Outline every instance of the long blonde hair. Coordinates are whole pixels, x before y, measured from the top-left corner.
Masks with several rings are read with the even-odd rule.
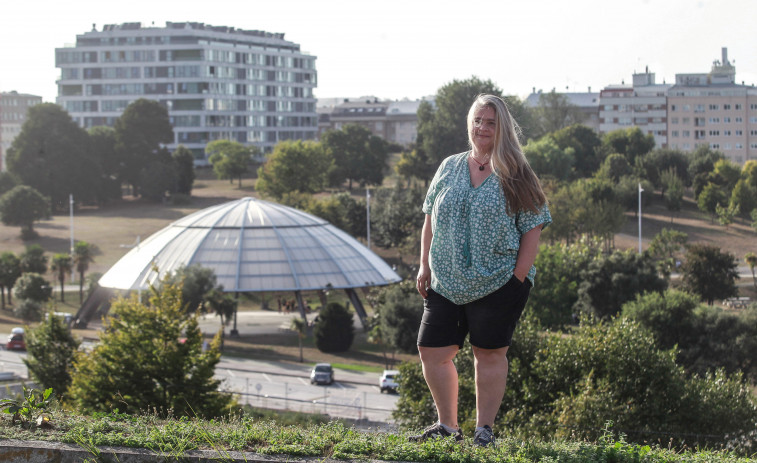
[[[547,201],[538,178],[533,171],[524,154],[519,139],[520,127],[511,115],[504,100],[498,96],[486,94],[479,94],[473,103],[467,117],[469,147],[473,148],[473,134],[475,113],[480,109],[486,107],[491,108],[495,114],[496,125],[491,163],[493,172],[498,176],[507,202],[507,213],[511,214],[524,210],[538,211]]]

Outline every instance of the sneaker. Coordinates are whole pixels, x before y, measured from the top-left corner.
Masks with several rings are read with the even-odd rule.
[[[492,430],[488,425],[484,425],[482,429],[476,431],[473,441],[474,444],[482,447],[493,446],[495,445],[495,438]]]
[[[445,438],[452,436],[454,437],[455,441],[460,442],[464,439],[461,431],[459,428],[454,434],[447,431],[440,423],[436,423],[423,430],[422,434],[410,436],[407,438],[411,442],[423,442],[429,439]]]

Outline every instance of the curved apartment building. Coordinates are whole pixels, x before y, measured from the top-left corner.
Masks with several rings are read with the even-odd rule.
[[[260,147],[264,151],[270,151],[278,141],[317,139],[316,99],[312,93],[317,84],[316,57],[302,52],[299,44],[284,40],[284,34],[189,22],[167,22],[165,27],[144,27],[139,23],[108,25],[77,36],[75,47],[56,48],[56,67],[60,68],[57,103],[66,109],[78,124],[86,128],[102,125],[111,126],[131,101],[141,98],[155,99],[167,108],[174,128],[174,143],[167,146],[172,149],[181,144],[194,151],[198,163],[205,163],[204,146],[213,140],[226,139]]]

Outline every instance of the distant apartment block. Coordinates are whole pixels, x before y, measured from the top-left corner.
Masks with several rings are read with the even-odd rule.
[[[373,97],[356,99],[344,99],[340,102],[335,104],[325,104],[318,108],[319,118],[318,126],[319,136],[329,130],[340,130],[345,124],[359,124],[369,129],[373,134],[393,143],[406,147],[415,142],[417,137],[417,110],[422,100],[381,101]]]
[[[596,92],[592,92],[590,87],[587,92],[568,92],[559,94],[566,97],[569,104],[576,106],[584,117],[582,124],[596,131],[599,131],[599,115],[598,111],[600,94]],[[525,106],[532,109],[539,106],[539,101],[543,91],[534,89],[524,102]]]
[[[742,164],[748,160],[757,159],[757,88],[735,83],[735,67],[728,61],[727,48],[722,48],[722,61],[715,61],[710,72],[701,74],[677,74],[675,85],[668,91],[667,110],[669,119],[667,128],[670,147],[687,151],[695,150],[701,144],[722,152],[732,161]]]
[[[21,131],[22,126],[26,119],[27,112],[29,108],[42,102],[42,97],[28,94],[21,94],[15,91],[9,92],[0,92],[0,171],[7,171],[6,158],[7,151],[11,146],[13,141]]]
[[[165,27],[144,27],[139,23],[108,25],[77,36],[75,47],[56,48],[56,65],[60,70],[57,103],[64,107],[81,126],[87,128],[100,125],[111,126],[131,101],[141,98],[154,99],[167,108],[174,128],[175,141],[167,146],[172,149],[181,144],[192,150],[199,162],[204,162],[204,147],[209,141],[228,139],[270,151],[277,142],[284,140],[311,140],[317,138],[316,100],[312,92],[317,87],[316,57],[301,51],[300,45],[284,39],[284,34],[189,22],[166,22]]]
[[[667,121],[666,94],[672,84],[656,84],[655,75],[647,70],[643,73],[633,74],[631,86],[622,85],[605,87],[600,93],[599,106],[599,133],[602,134],[635,126],[640,128],[644,134],[651,134],[654,138],[656,147],[667,147]]]

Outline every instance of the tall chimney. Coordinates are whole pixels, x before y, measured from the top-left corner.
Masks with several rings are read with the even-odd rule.
[[[727,47],[722,47],[722,65],[724,65],[724,66],[728,64],[727,51]]]

